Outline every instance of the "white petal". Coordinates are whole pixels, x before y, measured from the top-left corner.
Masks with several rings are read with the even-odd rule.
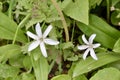
[[[96,48],[100,46],[102,44],[97,43],[95,44],[93,44],[93,48]]]
[[[80,45],[82,46],[77,46],[78,49],[81,50],[87,49],[89,46],[85,45]]]
[[[52,25],[49,25],[43,34],[44,39],[46,36],[47,38],[47,36],[51,30],[52,29]]]
[[[50,39],[46,38],[45,40],[44,38],[44,42],[47,44],[51,45],[55,45],[59,44],[59,41],[57,41]]]
[[[84,61],[85,60],[90,50],[89,48],[84,52],[83,57]]]
[[[27,35],[32,38],[36,40],[37,39],[39,39],[37,38],[39,37],[34,34],[28,31],[27,30]]]
[[[96,36],[96,34],[92,34],[89,39],[89,43],[91,43],[92,44],[94,39]]]
[[[47,57],[47,54],[46,49],[44,43],[45,42],[41,42],[40,44],[40,48],[43,56],[46,57]]]
[[[84,33],[82,36],[82,39],[85,44],[89,44],[89,43],[85,37]]]
[[[28,48],[28,51],[31,51],[37,47],[40,43],[39,41],[35,41],[31,43]]]
[[[98,60],[98,59],[93,49],[91,47],[90,52],[90,54],[93,59]]]
[[[41,28],[39,23],[37,23],[35,27],[36,33],[39,37],[42,37],[42,33]]]

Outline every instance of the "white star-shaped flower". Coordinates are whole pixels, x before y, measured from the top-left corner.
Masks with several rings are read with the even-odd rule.
[[[51,31],[52,27],[52,25],[49,25],[43,34],[42,33],[41,28],[39,23],[37,23],[35,27],[36,33],[37,34],[30,33],[32,32],[27,31],[27,35],[30,37],[35,40],[36,41],[34,41],[29,45],[28,50],[29,51],[31,51],[37,47],[40,46],[40,50],[41,50],[43,56],[46,57],[47,57],[47,53],[46,50],[44,42],[45,43],[51,45],[55,45],[59,44],[59,42],[48,38],[46,38],[50,31]]]
[[[96,34],[92,34],[87,42],[87,38],[86,40],[85,35],[82,35],[82,38],[83,42],[87,45],[82,45],[78,46],[78,49],[81,50],[85,50],[86,48],[86,50],[83,55],[83,59],[85,60],[89,52],[90,52],[91,57],[96,60],[98,60],[98,59],[94,51],[94,48],[96,48],[100,46],[100,44],[99,43],[93,44],[93,41],[96,36]]]

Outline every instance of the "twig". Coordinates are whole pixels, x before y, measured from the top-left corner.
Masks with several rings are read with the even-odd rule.
[[[63,14],[60,8],[55,0],[51,0],[53,4],[57,10],[59,15],[60,15],[61,20],[65,31],[66,41],[67,43],[69,40],[69,35],[67,25]]]

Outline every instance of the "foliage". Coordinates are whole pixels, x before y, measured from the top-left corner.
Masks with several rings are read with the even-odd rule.
[[[0,0],[0,80],[120,80],[120,29],[120,0]],[[54,46],[46,45],[45,46],[47,50],[48,56],[47,58],[42,55],[41,51],[38,47],[30,52],[28,50],[29,45],[34,42],[25,32],[29,31],[36,34],[35,25],[39,22],[43,33],[49,24],[53,26],[50,33],[47,35],[51,39],[59,41],[59,45]],[[86,60],[82,58],[84,51],[78,50],[77,45],[83,45],[82,39],[83,39],[82,34],[85,34],[87,38],[92,34],[96,34],[95,42],[102,44],[100,47],[94,50],[99,60],[93,60],[89,54]],[[44,38],[40,38],[41,40]]]

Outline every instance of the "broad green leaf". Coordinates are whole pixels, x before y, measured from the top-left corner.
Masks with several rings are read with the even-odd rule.
[[[98,60],[97,61],[93,59],[90,57],[89,57],[85,60],[81,60],[77,63],[76,64],[76,65],[73,71],[73,77],[75,77],[88,72],[100,67],[107,64],[120,60],[120,54],[119,53],[115,53],[111,52],[112,53],[108,52],[103,52],[105,53],[101,53],[97,54]]]
[[[0,62],[8,59],[17,55],[21,53],[21,49],[20,46],[16,45],[14,45],[8,44],[10,45],[1,46],[0,49]]]
[[[35,60],[34,57],[34,53],[40,54],[40,52],[33,52],[33,54],[32,52],[30,56],[32,57],[31,61],[32,59],[32,63],[35,75],[36,79],[37,80],[47,80],[48,78],[48,67],[49,69],[48,65],[47,60],[45,57],[41,56],[39,59]]]
[[[88,26],[89,22],[88,17],[89,19],[88,15],[89,9],[89,4],[88,0],[74,0],[74,2],[71,0],[71,2],[69,4],[67,3],[68,4],[63,10],[66,15],[69,16],[74,19],[83,23],[87,24]]]
[[[1,33],[0,38],[2,39],[6,39],[13,40],[17,27],[17,24],[4,14],[1,12],[0,13],[0,35]],[[24,43],[28,40],[27,39],[24,34],[22,30],[19,29],[18,32],[17,36],[16,41],[20,41],[20,42]]]
[[[109,68],[106,68],[99,71],[89,80],[120,80],[120,71],[115,68],[111,68],[113,67]]]
[[[15,67],[10,66],[5,64],[0,64],[0,77],[5,78],[18,76],[16,75],[19,73],[19,69]]]
[[[59,75],[52,78],[51,80],[71,80],[71,77],[70,76],[66,74],[61,74],[63,75]]]
[[[119,54],[120,50],[120,37],[116,42],[113,49],[114,52],[118,52]]]
[[[104,21],[100,18],[94,15],[90,15],[90,24],[88,25],[86,25],[82,23],[78,22],[77,24],[79,29],[84,33],[89,36],[94,33],[97,35],[95,39],[95,41],[99,42],[100,43],[105,47],[112,49],[116,41],[120,36],[120,32],[112,27],[112,26],[109,25]]]

